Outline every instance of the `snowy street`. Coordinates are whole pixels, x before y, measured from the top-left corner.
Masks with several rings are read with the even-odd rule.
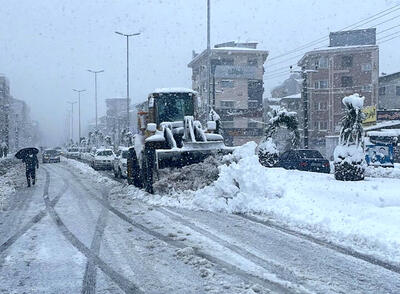
[[[38,182],[35,187],[18,189],[7,210],[0,214],[0,293],[262,293],[400,293],[400,272],[398,267],[361,256],[353,256],[351,252],[270,224],[259,222],[251,217],[220,213],[154,206],[135,199],[110,197],[110,191],[124,185],[113,180],[101,181],[93,177],[98,172],[84,173],[70,162],[42,165],[38,171]]]

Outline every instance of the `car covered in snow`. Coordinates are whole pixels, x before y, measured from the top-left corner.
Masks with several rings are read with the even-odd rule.
[[[113,165],[114,176],[117,178],[126,178],[127,174],[127,159],[129,155],[129,148],[125,147],[119,147],[114,160]]]
[[[80,159],[80,153],[78,148],[77,147],[73,147],[71,148],[67,148],[66,157],[74,159]]]
[[[58,151],[54,149],[47,149],[43,151],[42,156],[42,163],[60,162],[60,155]]]
[[[90,164],[92,168],[97,169],[112,169],[113,167],[113,163],[115,156],[115,155],[112,149],[98,149],[93,156]]]
[[[318,150],[302,149],[298,149],[296,150],[290,150],[285,152],[280,156],[278,161],[277,166],[287,169],[295,169],[305,171],[317,172],[326,173],[330,173],[330,164],[328,160],[324,158]]]

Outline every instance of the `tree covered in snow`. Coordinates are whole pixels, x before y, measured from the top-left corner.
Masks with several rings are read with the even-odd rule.
[[[297,148],[299,144],[299,139],[300,137],[298,127],[297,112],[288,112],[285,108],[281,108],[277,110],[274,110],[270,115],[271,117],[265,130],[265,137],[263,141],[259,144],[258,148],[258,152],[259,160],[261,164],[267,167],[273,167],[277,162],[279,158],[279,152],[273,138],[277,131],[282,125],[286,127],[291,133],[291,137],[290,144],[292,148]]]
[[[337,180],[350,181],[363,180],[365,171],[365,156],[362,144],[362,132],[363,134],[362,122],[364,115],[362,111],[364,100],[365,98],[356,93],[352,95],[344,97],[342,101],[346,108],[345,110],[345,114],[341,121],[341,126],[339,144],[335,149],[334,154],[335,177]]]

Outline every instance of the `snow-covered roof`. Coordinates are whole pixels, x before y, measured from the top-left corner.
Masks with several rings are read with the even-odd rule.
[[[367,132],[368,137],[369,136],[382,137],[395,137],[400,136],[400,129],[385,129],[387,130],[375,131],[371,131]]]
[[[197,92],[189,88],[177,87],[172,87],[170,88],[159,88],[155,89],[152,93],[190,93],[197,94]]]
[[[301,97],[301,93],[296,93],[298,94],[289,95],[282,98],[283,99],[300,99]]]
[[[297,64],[299,65],[303,64],[305,58],[309,55],[314,55],[320,53],[325,53],[338,51],[339,52],[346,51],[350,51],[360,49],[358,50],[378,49],[378,45],[354,45],[352,46],[347,46],[327,47],[321,47],[305,53],[301,59],[299,60]]]
[[[394,120],[392,121],[386,121],[380,122],[372,126],[366,127],[365,126],[364,131],[370,131],[383,128],[388,127],[399,125],[400,125],[400,120]]]

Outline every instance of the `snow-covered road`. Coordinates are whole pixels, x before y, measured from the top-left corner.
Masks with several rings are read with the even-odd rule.
[[[0,214],[0,293],[271,293],[400,293],[400,270],[369,260],[362,259],[310,239],[238,215],[155,206],[128,198],[123,199],[110,195],[111,189],[123,184],[114,181],[100,182],[94,173],[85,173],[64,161],[59,164],[42,165],[38,172],[39,183],[33,188],[19,188],[8,210]]]

